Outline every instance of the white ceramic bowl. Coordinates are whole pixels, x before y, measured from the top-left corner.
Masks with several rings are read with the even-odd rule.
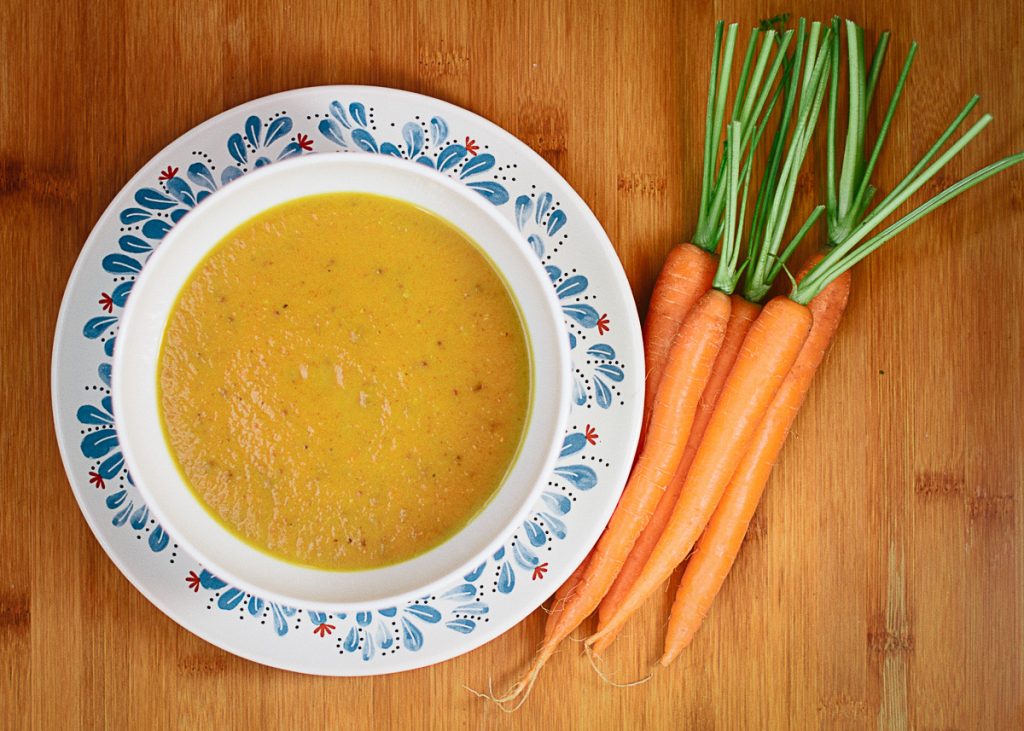
[[[219,577],[258,596],[287,605],[331,611],[379,607],[434,593],[481,563],[506,540],[537,499],[558,454],[569,408],[570,360],[559,304],[543,268],[515,228],[487,201],[468,188],[422,165],[377,155],[344,153],[314,155],[270,165],[235,181],[202,202],[170,231],[133,286],[117,337],[113,363],[113,402],[120,444],[133,479],[157,520],[183,548]],[[327,571],[298,566],[263,553],[232,534],[207,512],[181,477],[160,425],[157,369],[163,333],[177,295],[209,250],[242,222],[271,207],[296,198],[322,193],[346,191],[382,194],[420,206],[452,222],[478,244],[504,276],[519,305],[532,352],[532,407],[518,458],[493,499],[463,530],[433,550],[400,564],[358,572]]]

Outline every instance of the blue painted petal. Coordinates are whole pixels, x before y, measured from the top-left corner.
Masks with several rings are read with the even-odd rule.
[[[569,434],[564,438],[562,448],[559,457],[564,457],[580,451],[585,448],[587,441],[585,434],[580,432],[574,432]]]
[[[190,209],[184,208],[180,208],[171,212],[170,217],[173,225],[178,222],[187,215]]]
[[[245,597],[243,591],[237,588],[232,588],[222,593],[217,602],[217,606],[223,610],[231,610],[237,607]]]
[[[464,579],[469,582],[475,582],[482,574],[486,566],[486,561],[485,561],[472,571],[464,576]]]
[[[541,223],[550,208],[553,198],[550,192],[543,192],[538,199],[535,216],[535,220],[537,224]]]
[[[200,203],[207,198],[211,194],[210,191],[204,190],[200,190],[196,196],[197,203]]]
[[[148,509],[145,505],[141,505],[131,517],[131,526],[136,530],[140,530],[145,527],[148,520]]]
[[[439,147],[444,143],[447,138],[448,132],[448,126],[445,120],[439,116],[435,116],[430,120],[431,128],[432,142],[435,148]]]
[[[353,142],[359,147],[365,151],[375,153],[379,152],[377,144],[373,136],[367,130],[359,128],[353,131],[351,134]]]
[[[351,129],[351,122],[350,122],[343,106],[338,101],[334,101],[329,106],[330,113],[347,129]]]
[[[107,272],[115,274],[135,274],[141,271],[142,266],[135,258],[122,254],[108,254],[102,261],[102,266]]]
[[[572,503],[570,499],[564,495],[548,491],[544,491],[542,498],[549,508],[559,514],[564,515],[570,512]]]
[[[100,463],[97,469],[98,474],[105,480],[113,479],[120,471],[124,465],[124,460],[121,452],[116,452]]]
[[[368,661],[374,657],[376,650],[373,638],[369,633],[365,633],[364,636],[361,656],[364,661]]]
[[[431,606],[423,604],[410,604],[405,607],[404,612],[412,615],[416,618],[431,624],[439,622],[441,618],[441,613],[435,608]]]
[[[477,591],[473,584],[465,583],[456,586],[444,593],[441,598],[447,600],[462,600],[471,598],[475,596]]]
[[[134,280],[130,280],[117,285],[111,294],[111,299],[114,304],[120,307],[124,306],[131,291],[134,285]]]
[[[549,277],[552,282],[556,282],[561,276],[562,272],[560,268],[556,266],[552,265],[546,265],[545,269]]]
[[[501,184],[491,181],[468,182],[466,186],[472,189],[481,195],[494,205],[501,205],[507,202],[509,198],[508,192]]]
[[[533,204],[531,198],[526,195],[521,195],[516,198],[514,205],[514,215],[517,226],[521,232],[527,221]]]
[[[378,645],[383,651],[390,648],[394,642],[393,636],[388,630],[388,629],[383,623],[379,623],[376,628],[375,638]]]
[[[359,641],[358,633],[355,627],[351,627],[343,644],[343,649],[348,652],[353,652],[358,649]]]
[[[610,345],[604,344],[597,344],[590,347],[587,351],[588,355],[593,358],[607,360],[614,360],[616,356],[615,350]]]
[[[277,158],[278,161],[301,155],[303,152],[303,148],[296,142],[291,142],[284,146]],[[261,166],[258,160],[257,162],[257,166]]]
[[[211,170],[203,163],[197,162],[189,166],[187,170],[187,176],[194,184],[211,190],[215,190],[217,186]]]
[[[551,532],[559,539],[564,539],[567,535],[564,523],[562,521],[547,513],[540,513]]]
[[[612,404],[612,393],[608,385],[600,378],[595,375],[593,379],[596,401],[599,406],[606,409]]]
[[[216,590],[227,586],[226,582],[210,572],[206,569],[202,569],[199,576],[200,584],[203,588],[210,590]]]
[[[175,206],[178,203],[172,198],[158,190],[151,188],[141,188],[134,196],[136,202],[143,206],[152,210],[164,210]]]
[[[232,166],[228,166],[222,171],[221,180],[221,184],[225,185],[238,178],[242,177],[243,173],[238,167]]]
[[[581,294],[588,289],[588,280],[585,276],[579,275],[575,275],[568,278],[555,288],[559,299],[563,299]]]
[[[308,615],[310,622],[314,625],[318,625],[322,624],[326,622],[328,616],[326,613],[319,611],[310,611]]]
[[[120,490],[107,496],[105,501],[108,508],[113,510],[120,506],[124,501],[128,492],[124,490]]]
[[[278,636],[285,636],[289,630],[286,614],[289,616],[295,612],[289,608],[284,608],[275,603],[270,603],[273,621],[274,630]]]
[[[367,117],[365,107],[362,103],[355,102],[349,105],[349,111],[354,121],[361,126],[367,126]]]
[[[464,179],[471,176],[480,174],[492,168],[495,163],[495,159],[493,155],[486,153],[473,157],[465,163],[460,173],[460,179]]]
[[[573,389],[573,400],[575,404],[581,406],[585,404],[587,400],[587,397],[584,385],[579,378],[574,378]]]
[[[142,221],[146,220],[152,216],[147,210],[132,207],[123,210],[120,214],[121,223],[125,225],[133,225]]]
[[[393,606],[377,610],[378,614],[390,618],[396,616],[397,612],[397,607]]]
[[[151,550],[157,553],[165,549],[169,543],[169,536],[158,524],[150,534],[148,541]]]
[[[610,380],[616,382],[622,382],[624,378],[624,373],[618,365],[604,363],[596,367],[596,371]]]
[[[402,620],[403,638],[405,648],[411,651],[417,651],[421,649],[423,645],[423,634],[415,625],[404,617]]]
[[[264,156],[261,156],[254,161],[255,168],[259,168],[271,164],[270,159]]]
[[[286,116],[282,116],[274,120],[269,124],[264,141],[264,146],[269,146],[282,137],[286,135],[291,131],[293,124],[291,118]]]
[[[85,457],[92,459],[97,459],[106,455],[110,452],[118,447],[118,443],[116,431],[108,428],[89,433],[84,436],[81,443],[81,449]]]
[[[592,306],[585,304],[571,304],[563,306],[563,311],[566,316],[578,323],[582,326],[588,328],[595,327],[600,318],[599,314]]]
[[[104,353],[109,357],[112,357],[115,343],[115,339],[116,338],[112,337],[107,339],[104,343],[103,348]]]
[[[181,203],[189,207],[194,207],[196,202],[195,197],[191,188],[186,181],[181,178],[176,176],[165,182],[170,194]]]
[[[245,130],[246,138],[252,147],[258,147],[262,128],[262,123],[260,117],[256,115],[252,115],[245,121]]]
[[[347,147],[343,134],[341,126],[334,119],[325,118],[319,123],[318,128],[322,135],[339,146],[342,147]]]
[[[574,487],[581,490],[588,490],[594,487],[597,483],[597,476],[595,471],[587,465],[574,465],[572,466],[560,466],[555,468],[554,472],[571,484]]]
[[[506,594],[511,593],[515,585],[515,575],[509,562],[505,561],[502,565],[498,579],[497,586],[497,590],[501,593]]]
[[[525,520],[523,524],[527,539],[532,546],[539,547],[547,543],[547,538],[542,528],[531,520]]]
[[[356,614],[356,623],[361,627],[365,627],[369,625],[372,619],[372,612],[368,611],[361,611]]]
[[[152,247],[150,243],[134,235],[124,235],[119,238],[119,245],[122,250],[129,253],[145,253],[151,251]]]
[[[264,605],[264,600],[253,595],[249,600],[247,607],[248,612],[252,616],[257,617],[262,613]]]
[[[452,630],[463,634],[467,634],[471,632],[475,629],[476,623],[470,619],[461,618],[448,621],[445,626]]]
[[[424,133],[422,127],[417,123],[413,122],[409,122],[404,125],[402,132],[403,137],[409,157],[414,159],[424,147]]]
[[[232,158],[240,165],[244,165],[248,159],[248,152],[242,137],[239,133],[234,133],[229,138],[227,144],[228,151]]]
[[[430,158],[426,156],[421,156],[416,159],[417,163],[421,164],[433,169],[434,167],[434,161]]]
[[[505,554],[505,547],[500,547],[492,556],[493,560],[498,561],[503,559]]]
[[[570,349],[574,349],[577,344],[577,339],[575,335],[570,331],[568,334]]]
[[[162,239],[170,229],[172,225],[165,221],[157,219],[151,219],[144,224],[142,230],[143,234],[149,238],[154,239]]]
[[[110,363],[103,362],[98,366],[98,374],[100,378],[107,386],[111,385],[112,368]]]
[[[454,144],[443,149],[438,156],[437,161],[437,169],[441,171],[446,171],[456,166],[467,154],[466,148],[462,145]]]
[[[125,470],[125,476],[129,484],[134,486],[135,484],[133,479],[129,471]]]
[[[116,527],[121,527],[128,521],[134,503],[130,502],[125,507],[115,514],[111,522]]]
[[[112,397],[108,395],[102,398],[101,403],[102,408],[112,415],[113,415]]]
[[[522,567],[526,569],[530,569],[540,563],[535,554],[519,542],[516,542],[513,547],[513,555],[517,563]]]
[[[537,234],[530,234],[527,238],[528,243],[538,258],[542,258],[544,256],[545,248],[542,240]]]
[[[92,405],[82,405],[77,412],[77,418],[80,423],[90,425],[113,425],[113,416]]]
[[[472,603],[461,605],[452,610],[454,614],[468,614],[481,616],[489,613],[489,607],[484,602],[472,602]]]
[[[402,153],[397,146],[390,142],[386,142],[380,145],[380,153],[386,155],[401,158],[403,157]]]
[[[547,232],[549,236],[554,236],[565,224],[567,220],[566,214],[561,210],[555,210],[549,217],[547,225]]]

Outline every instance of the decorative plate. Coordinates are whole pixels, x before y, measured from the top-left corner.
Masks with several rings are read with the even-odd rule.
[[[52,398],[56,431],[68,477],[84,516],[104,549],[127,578],[158,608],[188,630],[234,654],[279,668],[325,675],[380,675],[434,664],[472,650],[511,628],[550,596],[596,543],[624,485],[639,432],[644,372],[639,324],[630,288],[608,238],[586,204],[552,168],[524,144],[491,123],[459,107],[421,95],[378,87],[330,86],[296,90],[254,100],[219,115],[181,136],[145,165],[117,195],[93,229],[70,277],[56,328],[52,368]],[[512,220],[545,267],[562,304],[573,357],[573,403],[559,461],[531,515],[497,553],[445,591],[403,605],[349,613],[305,611],[268,602],[229,585],[200,566],[150,516],[124,466],[115,432],[110,393],[111,360],[119,319],[136,277],[168,230],[208,195],[253,169],[297,155],[335,153],[392,155],[432,167],[472,188]]]

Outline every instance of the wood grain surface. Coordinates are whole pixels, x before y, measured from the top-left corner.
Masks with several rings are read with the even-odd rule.
[[[530,657],[542,633],[541,613],[476,652],[432,668],[380,678],[326,679],[281,672],[238,659],[192,636],[150,605],[119,573],[88,530],[65,479],[52,429],[48,376],[52,335],[62,291],[83,241],[107,203],[136,169],[176,136],[224,109],[258,96],[311,84],[352,83],[388,85],[433,95],[481,113],[539,150],[589,203],[615,243],[642,311],[664,253],[694,230],[704,95],[713,21],[720,17],[749,24],[780,11],[849,14],[874,36],[886,27],[895,33],[885,88],[912,38],[922,44],[880,171],[886,186],[909,165],[973,91],[996,121],[940,178],[943,183],[1024,145],[1024,5],[1015,0],[794,3],[737,2],[342,2],[1,0],[0,7],[0,395],[3,503],[0,507],[0,727],[9,728],[723,728],[1019,728],[1024,722],[1024,383],[1024,171],[1016,169],[941,210],[857,269],[849,312],[776,471],[732,577],[691,649],[644,686],[620,690],[602,682],[570,642],[549,665],[524,709],[509,717],[462,688],[505,685]],[[622,681],[642,676],[660,646],[667,596],[651,603],[609,653],[608,668]],[[805,206],[821,194],[820,177],[809,176],[800,195]],[[820,149],[808,166],[821,169]]]

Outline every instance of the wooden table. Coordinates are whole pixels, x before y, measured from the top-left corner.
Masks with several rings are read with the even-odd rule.
[[[751,24],[782,7],[758,2],[685,3],[487,2],[439,3],[177,2],[5,0],[0,6],[0,212],[0,325],[3,502],[0,524],[0,726],[151,728],[564,728],[1009,728],[1024,723],[1024,428],[1021,360],[1024,355],[1024,170],[1017,169],[934,215],[859,269],[847,318],[787,446],[733,575],[691,650],[641,688],[615,689],[603,683],[571,646],[551,662],[526,707],[509,717],[464,691],[462,686],[504,685],[530,657],[542,633],[540,613],[484,648],[440,666],[390,677],[347,679],[303,677],[242,661],[192,636],[150,605],[113,567],[82,520],[65,478],[52,431],[48,371],[53,328],[65,281],[88,231],[113,195],[140,165],[173,138],[221,110],[272,92],[329,82],[389,85],[430,94],[469,108],[497,122],[541,152],[588,201],[616,244],[642,310],[663,254],[694,230],[704,90],[713,21],[719,16]],[[1015,2],[921,2],[839,2],[828,9],[855,17],[871,31],[894,30],[891,73],[912,38],[923,44],[880,171],[887,186],[975,90],[997,122],[940,178],[944,183],[1024,144],[1024,6]],[[644,673],[659,644],[667,597],[648,606],[610,654],[610,664],[624,680]],[[805,204],[820,189],[819,178],[806,181]],[[796,1],[788,9],[810,11],[818,5]]]

